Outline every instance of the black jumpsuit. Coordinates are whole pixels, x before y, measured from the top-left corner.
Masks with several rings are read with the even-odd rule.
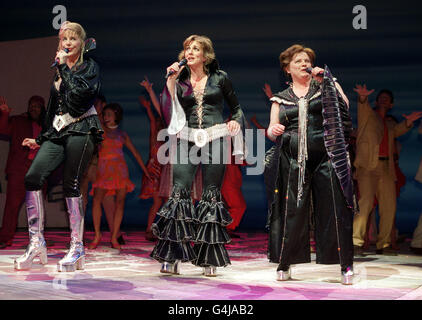
[[[308,101],[307,128],[307,148],[308,158],[306,162],[305,176],[302,199],[297,203],[298,193],[298,176],[299,172],[298,157],[298,127],[299,123],[298,104],[299,99],[290,87],[282,92],[275,94],[272,100],[280,104],[279,120],[281,124],[285,126],[285,132],[280,136],[276,146],[278,161],[275,168],[276,182],[272,190],[273,194],[269,220],[270,232],[268,253],[270,261],[279,263],[278,270],[286,271],[291,264],[311,262],[309,233],[310,216],[312,212],[315,226],[316,254],[316,263],[327,264],[333,264],[340,263],[343,270],[353,265],[353,246],[352,237],[353,211],[347,203],[324,142],[323,111],[323,106],[321,98],[321,88],[318,82],[313,80],[305,97]],[[347,106],[338,93],[339,104],[342,110],[347,110]],[[351,127],[350,117],[343,122],[344,127]]]
[[[224,176],[225,166],[222,159],[224,145],[223,138],[219,138],[215,143],[209,143],[197,151],[201,154],[202,190],[202,197],[195,209],[191,199],[191,186],[199,165],[192,163],[190,158],[187,164],[181,161],[195,147],[195,143],[177,140],[177,163],[173,165],[173,189],[170,198],[162,207],[157,214],[159,218],[152,228],[159,239],[151,255],[155,259],[160,262],[191,261],[196,265],[203,267],[209,266],[222,267],[231,263],[224,245],[231,240],[227,233],[225,228],[232,220],[223,202],[220,190]],[[230,107],[231,119],[243,124],[243,114],[230,80],[225,72],[219,69],[215,60],[210,66],[210,70],[204,91],[201,114],[198,113],[198,102],[194,95],[189,79],[189,68],[184,69],[180,75],[176,86],[178,99],[186,115],[186,123],[189,128],[207,128],[224,123],[223,112],[225,102]],[[161,106],[165,121],[169,124],[171,104],[171,98],[166,87],[161,97]],[[221,160],[214,164],[212,158],[216,156]],[[196,244],[192,249],[190,242],[192,241]]]

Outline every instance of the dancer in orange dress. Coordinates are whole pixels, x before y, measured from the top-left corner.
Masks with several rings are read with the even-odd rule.
[[[101,146],[99,150],[99,157],[96,182],[93,185],[94,192],[93,207],[93,220],[95,232],[95,236],[94,240],[89,246],[90,249],[95,249],[100,241],[102,236],[100,231],[101,215],[101,203],[106,195],[115,195],[115,210],[112,234],[111,235],[111,244],[114,249],[121,249],[117,239],[124,212],[124,207],[126,194],[133,191],[135,186],[130,179],[127,165],[124,158],[123,151],[123,146],[126,146],[133,155],[142,169],[146,177],[150,180],[150,176],[145,166],[141,156],[132,143],[128,135],[117,127],[123,118],[123,111],[120,105],[116,103],[110,103],[104,107],[102,115],[103,119],[105,135]]]
[[[151,227],[157,212],[162,205],[164,199],[166,201],[169,195],[163,197],[160,191],[161,180],[166,179],[169,184],[169,174],[166,174],[163,169],[163,165],[158,162],[157,155],[158,149],[163,143],[162,141],[158,141],[157,136],[160,130],[165,128],[164,124],[162,120],[160,106],[158,100],[150,82],[147,77],[139,84],[146,89],[159,116],[155,117],[151,109],[151,102],[141,95],[139,98],[140,104],[146,109],[148,117],[150,121],[149,158],[147,165],[147,169],[151,176],[151,179],[144,179],[142,182],[141,190],[139,198],[144,199],[152,198],[153,202],[148,213],[147,225],[145,237],[147,241],[155,241],[157,238],[153,235]]]

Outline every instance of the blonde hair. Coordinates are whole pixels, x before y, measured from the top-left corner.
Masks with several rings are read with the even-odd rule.
[[[204,70],[207,74],[208,72],[208,66],[216,57],[211,39],[206,36],[202,35],[191,35],[185,39],[183,43],[183,50],[180,52],[178,57],[179,61],[185,58],[185,52],[187,48],[192,42],[196,41],[200,44],[203,51],[203,54],[206,60],[204,64]]]
[[[308,56],[311,61],[311,65],[314,65],[315,57],[316,57],[315,53],[312,49],[299,44],[294,44],[282,52],[279,57],[280,63],[280,65],[286,76],[289,76],[286,71],[286,68],[293,59],[294,55],[298,53],[305,52]]]
[[[83,27],[79,24],[74,22],[66,21],[61,25],[61,27],[59,33],[59,39],[58,50],[62,50],[61,43],[62,43],[61,39],[65,36],[71,36],[75,35],[80,39],[81,43],[80,53],[79,58],[76,64],[76,65],[80,65],[83,61],[83,55],[85,47],[86,33]]]

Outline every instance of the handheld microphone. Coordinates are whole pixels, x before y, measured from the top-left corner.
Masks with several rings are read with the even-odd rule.
[[[305,71],[310,74],[312,74],[312,69],[311,67],[307,67]],[[324,76],[324,72],[322,71],[320,72],[315,76],[322,77]]]
[[[52,68],[56,67],[59,63],[59,59],[57,58],[53,64],[51,65],[51,69]],[[69,51],[69,49],[65,48],[63,49],[67,54]]]
[[[187,59],[182,59],[179,63],[179,65],[178,63],[179,68],[187,64]],[[167,75],[165,76],[165,80],[166,79],[170,76],[176,72],[177,71],[170,70],[172,71],[169,71]]]

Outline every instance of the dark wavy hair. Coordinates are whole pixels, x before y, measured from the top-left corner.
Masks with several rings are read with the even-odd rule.
[[[391,90],[387,89],[381,89],[378,93],[376,97],[376,101],[378,102],[378,100],[381,94],[385,93],[385,94],[389,95],[390,99],[391,99],[391,103],[395,102],[394,101],[394,96]]]
[[[102,112],[104,113],[106,109],[111,109],[115,114],[115,120],[116,124],[120,124],[123,118],[123,110],[119,103],[110,103],[105,106],[104,107]]]

